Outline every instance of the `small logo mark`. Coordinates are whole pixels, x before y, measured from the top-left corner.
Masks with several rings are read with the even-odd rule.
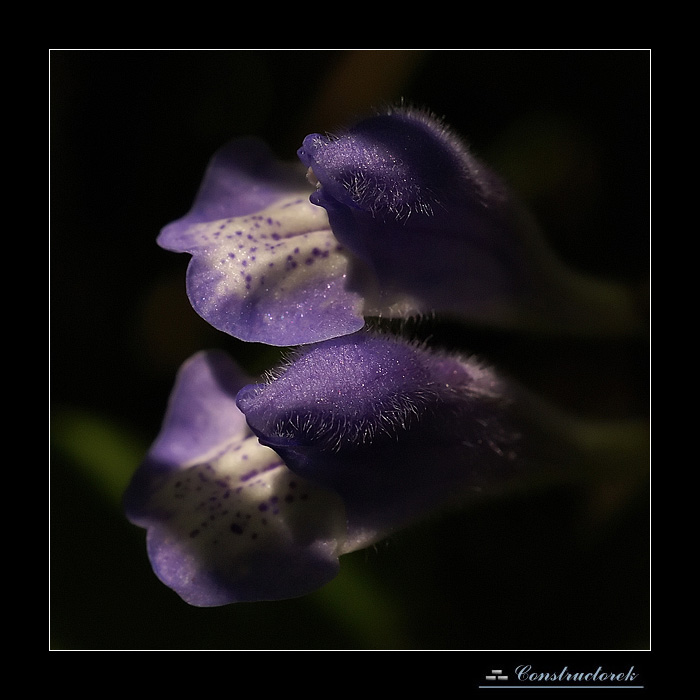
[[[491,681],[507,681],[509,676],[503,674],[503,670],[492,670],[491,673],[493,675],[486,675],[484,679]]]

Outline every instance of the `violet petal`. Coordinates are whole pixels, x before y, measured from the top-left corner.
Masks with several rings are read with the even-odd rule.
[[[301,168],[277,163],[267,149],[257,141],[242,140],[228,145],[215,155],[191,211],[183,218],[164,227],[157,241],[164,248],[193,255],[187,274],[187,292],[194,309],[216,328],[242,340],[284,346],[317,341],[356,331],[364,325],[361,297],[346,286],[347,258],[330,229],[325,211],[307,201],[310,189]]]
[[[127,517],[134,523],[147,529],[147,549],[155,574],[192,606],[216,606],[235,602],[290,598],[309,593],[332,579],[338,572],[338,555],[345,545],[345,510],[338,496],[291,473],[274,451],[261,445],[252,434],[233,400],[242,380],[231,361],[221,352],[196,354],[181,368],[161,433],[124,494]]]

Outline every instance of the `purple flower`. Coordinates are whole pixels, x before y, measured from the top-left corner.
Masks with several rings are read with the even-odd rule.
[[[361,333],[305,347],[261,384],[247,386],[230,359],[220,352],[199,353],[181,368],[161,432],[125,494],[127,514],[131,522],[148,529],[148,553],[157,576],[190,604],[203,606],[300,596],[322,586],[338,573],[338,556],[370,545],[434,509],[462,499],[490,483],[499,482],[519,466],[519,434],[511,423],[513,416],[505,385],[487,368],[465,359],[433,353],[398,338]]]
[[[480,163],[443,123],[422,111],[399,109],[367,118],[338,136],[308,135],[297,153],[315,189],[307,182],[302,165],[278,164],[264,145],[253,140],[238,140],[224,147],[213,158],[190,213],[165,227],[157,240],[163,248],[193,255],[187,274],[188,296],[196,311],[218,329],[243,340],[283,346],[311,343],[352,333],[362,328],[366,317],[394,318],[426,313],[506,327],[627,330],[631,301],[616,288],[571,273],[552,255],[522,207],[489,169]]]

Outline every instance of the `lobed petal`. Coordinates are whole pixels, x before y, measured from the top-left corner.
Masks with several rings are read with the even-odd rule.
[[[243,601],[289,598],[309,593],[332,579],[338,571],[338,558],[346,536],[344,505],[337,495],[290,472],[275,452],[261,445],[248,428],[235,403],[235,393],[242,383],[232,362],[222,353],[211,352],[196,355],[181,368],[162,430],[147,457],[135,475],[125,495],[126,513],[131,522],[147,529],[147,549],[155,574],[192,606],[214,606]]]
[[[241,138],[232,141],[220,148],[210,160],[191,209],[186,215],[164,227],[158,239],[159,244],[167,250],[181,251],[179,236],[193,224],[246,215],[263,209],[283,197],[306,190],[303,173],[298,165],[278,161],[264,142],[254,138]]]
[[[268,151],[256,142],[253,150],[247,142],[231,144],[214,158],[192,210],[186,217],[164,228],[158,240],[162,247],[194,256],[187,271],[187,292],[194,309],[213,326],[242,340],[284,346],[317,341],[356,331],[364,325],[362,298],[347,285],[348,258],[330,229],[325,211],[308,202],[308,184],[299,170],[275,163]]]

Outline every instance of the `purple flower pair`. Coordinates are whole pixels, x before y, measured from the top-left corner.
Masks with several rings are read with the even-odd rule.
[[[516,390],[478,362],[413,344],[397,336],[366,330],[366,317],[399,318],[422,313],[503,325],[539,325],[546,317],[559,322],[568,294],[551,295],[560,269],[537,239],[526,215],[495,176],[474,159],[447,127],[426,113],[400,109],[366,119],[340,136],[309,135],[299,150],[299,166],[279,164],[258,141],[239,140],[215,154],[190,213],[164,228],[158,240],[161,247],[193,256],[187,274],[187,291],[194,309],[216,328],[242,340],[298,348],[260,383],[251,383],[222,352],[203,352],[188,360],[180,371],[161,432],[130,484],[125,500],[128,519],[148,530],[148,553],[157,576],[190,604],[201,606],[295,597],[317,589],[337,575],[339,555],[363,548],[432,511],[522,469],[530,416]]]

